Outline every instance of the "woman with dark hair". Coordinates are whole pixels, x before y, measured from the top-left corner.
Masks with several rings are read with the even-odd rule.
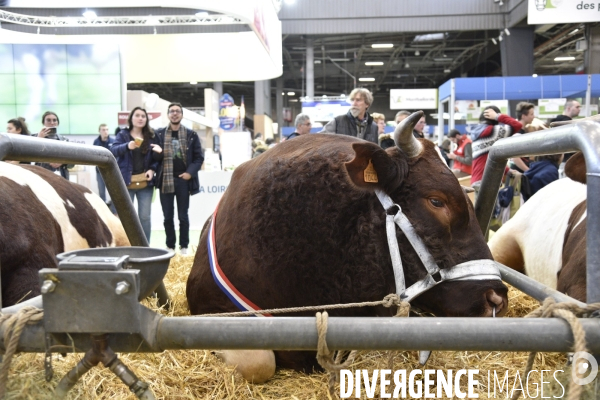
[[[43,127],[37,135],[36,137],[64,141],[66,140],[56,131],[60,123],[58,116],[55,112],[47,111],[42,116],[42,121]],[[74,165],[70,165],[58,163],[36,163],[34,164],[60,175],[69,181],[69,173],[68,169]]]
[[[20,117],[16,118],[14,118],[9,120],[7,123],[7,133],[10,133],[24,135],[29,136],[31,135],[29,131],[26,123],[24,118]]]
[[[140,107],[135,107],[131,112],[128,118],[128,128],[122,129],[117,135],[114,143],[110,150],[116,158],[118,165],[132,201],[137,197],[138,203],[138,215],[148,242],[150,241],[151,227],[151,204],[154,188],[154,177],[163,157],[162,150],[158,138],[150,127],[146,110]]]
[[[508,137],[521,130],[522,124],[518,121],[505,114],[501,114],[499,108],[492,105],[485,108],[479,119],[480,123],[469,133],[472,141],[472,166],[471,183],[472,185],[478,182],[482,179],[485,166],[491,146],[498,140],[505,137]],[[478,185],[473,186],[477,192]]]

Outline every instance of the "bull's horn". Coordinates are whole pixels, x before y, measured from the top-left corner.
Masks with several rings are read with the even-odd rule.
[[[418,111],[405,118],[396,128],[394,134],[394,138],[396,145],[406,153],[409,158],[417,157],[422,151],[422,144],[413,136],[413,130],[416,124],[424,114],[423,111]]]

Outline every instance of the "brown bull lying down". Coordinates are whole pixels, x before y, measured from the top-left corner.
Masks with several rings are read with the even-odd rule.
[[[0,256],[2,291],[2,306],[6,307],[41,294],[38,271],[43,268],[57,268],[56,254],[64,252],[91,247],[128,246],[129,242],[119,219],[112,214],[102,199],[83,186],[73,183],[40,167],[24,165],[14,165],[0,161]]]
[[[386,212],[374,191],[381,190],[400,206],[442,271],[471,260],[491,260],[491,255],[476,221],[472,205],[460,185],[430,141],[413,139],[412,129],[421,116],[419,112],[404,120],[395,133],[396,147],[385,150],[375,144],[348,136],[322,134],[306,135],[283,143],[237,168],[219,206],[215,219],[215,242],[218,262],[227,279],[242,295],[262,309],[381,300],[387,294],[397,292],[386,232]],[[493,312],[503,315],[508,307],[507,289],[500,280],[463,280],[441,283],[415,298],[412,305],[440,316],[491,316]],[[208,229],[203,232],[187,285],[187,296],[191,314],[237,311],[236,307],[215,282],[211,272],[207,247]],[[274,373],[275,365],[307,371],[317,368],[314,352],[224,351],[225,362],[236,366],[245,378],[259,382],[267,379]],[[396,231],[407,287],[424,278],[428,273],[403,231]],[[381,307],[332,310],[333,316],[392,316],[394,311]]]
[[[518,271],[523,272],[534,279],[581,301],[586,303],[586,255],[587,211],[586,168],[583,153],[577,153],[566,162],[565,173],[568,178],[555,181],[543,188],[528,200],[511,219],[498,230],[490,240],[489,245],[495,260]]]

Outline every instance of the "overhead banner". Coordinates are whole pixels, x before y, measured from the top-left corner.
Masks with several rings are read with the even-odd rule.
[[[600,4],[598,1],[580,0],[529,0],[528,7],[528,24],[532,25],[539,24],[571,23],[594,22],[600,21]]]
[[[439,91],[436,89],[390,89],[390,109],[394,110],[397,109],[413,110],[432,109],[437,109],[438,107],[437,95]]]

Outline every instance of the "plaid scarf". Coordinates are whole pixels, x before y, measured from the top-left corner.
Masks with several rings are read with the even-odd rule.
[[[162,193],[174,193],[175,191],[174,185],[173,164],[173,152],[171,126],[169,125],[165,130],[163,169],[163,176]],[[187,166],[186,153],[187,155],[187,135],[185,127],[181,124],[180,125],[178,135],[179,144],[184,164]]]

